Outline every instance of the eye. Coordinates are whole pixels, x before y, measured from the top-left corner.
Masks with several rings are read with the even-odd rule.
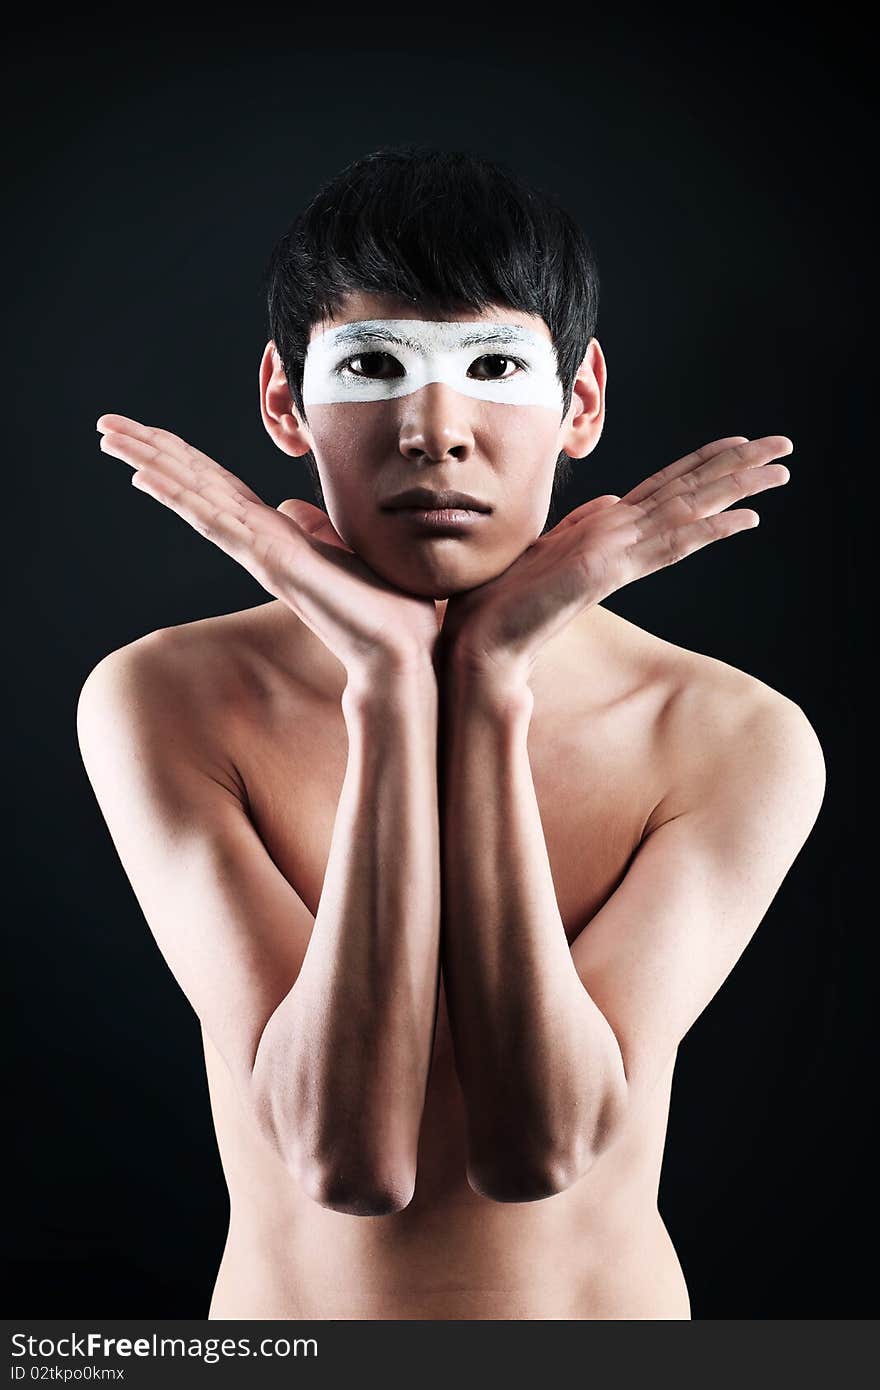
[[[398,361],[390,354],[378,350],[354,355],[344,360],[336,371],[367,379],[388,379],[405,374]],[[488,354],[476,359],[474,366],[479,367],[481,363],[506,364],[515,368],[512,372],[503,371],[499,374],[493,374],[477,378],[482,380],[499,381],[510,379],[517,369],[527,370],[527,364],[520,359],[500,354]],[[382,372],[380,364],[384,361],[397,367],[399,371],[390,373]]]
[[[526,365],[523,361],[517,358],[495,354],[490,354],[477,359],[476,365],[487,362],[492,363],[504,363],[512,365],[516,369],[525,369]],[[516,373],[512,372],[499,375],[492,375],[487,378],[485,377],[479,379],[494,381],[506,380]]]
[[[384,359],[388,362],[401,366],[390,354],[377,351],[356,354],[344,360],[337,369],[358,377],[386,379],[389,377],[380,375],[377,365],[380,359]],[[349,365],[353,363],[361,364],[360,368],[354,369]],[[377,370],[370,370],[375,366]],[[401,370],[397,375],[403,374]]]

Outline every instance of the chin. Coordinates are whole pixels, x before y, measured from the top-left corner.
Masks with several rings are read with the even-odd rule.
[[[482,585],[497,577],[513,561],[488,563],[485,558],[472,553],[469,557],[426,555],[417,560],[413,555],[388,554],[372,556],[361,551],[361,556],[374,572],[401,591],[420,597],[441,600]]]

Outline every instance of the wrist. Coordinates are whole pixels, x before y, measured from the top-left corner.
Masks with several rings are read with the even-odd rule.
[[[480,707],[495,713],[508,715],[512,718],[530,717],[534,706],[534,696],[528,682],[528,671],[522,662],[511,660],[487,662],[475,662],[467,658],[457,659],[453,656],[444,668],[441,682],[445,698],[455,706]]]
[[[430,656],[426,656],[409,658],[380,656],[347,671],[347,682],[342,695],[343,709],[355,712],[392,707],[398,704],[404,708],[437,706],[437,678]]]

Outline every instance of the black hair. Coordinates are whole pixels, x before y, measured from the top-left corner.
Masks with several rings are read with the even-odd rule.
[[[506,165],[469,153],[408,144],[382,147],[355,160],[326,182],[275,245],[264,274],[268,303],[269,335],[275,343],[295,406],[307,423],[302,394],[304,363],[312,325],[330,318],[346,295],[357,291],[403,298],[442,316],[466,309],[479,312],[496,303],[544,318],[555,346],[564,402],[561,420],[570,406],[575,374],[596,331],[599,290],[598,268],[587,237],[553,195],[530,184]],[[553,501],[568,481],[573,461],[562,451],[558,457],[553,485]],[[310,451],[304,457],[320,507],[324,502],[316,462]]]

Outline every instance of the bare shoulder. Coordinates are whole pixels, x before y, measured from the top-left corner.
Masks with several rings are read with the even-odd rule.
[[[145,683],[145,693],[154,697],[164,693],[179,699],[179,715],[201,718],[240,704],[248,695],[259,696],[267,683],[270,661],[266,659],[266,620],[273,603],[158,629],[108,653],[91,671],[83,688],[123,671],[135,671]]]
[[[807,716],[798,703],[759,678],[720,659],[671,643],[606,610],[596,626],[606,671],[613,673],[607,688],[626,697],[617,703],[635,747],[643,729],[651,730],[645,765],[650,766],[653,806],[642,833],[646,836],[665,822],[700,806],[714,805],[725,794],[733,814],[735,797],[758,796],[774,783],[774,794],[793,798],[792,817],[816,816],[824,794],[826,771],[821,741]]]
[[[669,694],[663,712],[663,737],[669,756],[668,793],[655,809],[649,829],[654,829],[667,820],[702,805],[715,804],[721,796],[733,801],[771,795],[775,806],[788,798],[793,822],[804,820],[804,837],[816,818],[825,793],[826,767],[820,739],[800,704],[756,677],[717,658],[671,646],[669,662]]]
[[[248,639],[248,610],[155,630],[105,655],[89,673],[80,692],[76,719],[81,739],[85,725],[123,720],[147,754],[161,745],[162,763],[196,762],[240,796],[244,788],[235,763],[235,728],[246,712],[247,701],[259,693],[259,667]],[[99,750],[102,740],[92,740]]]

